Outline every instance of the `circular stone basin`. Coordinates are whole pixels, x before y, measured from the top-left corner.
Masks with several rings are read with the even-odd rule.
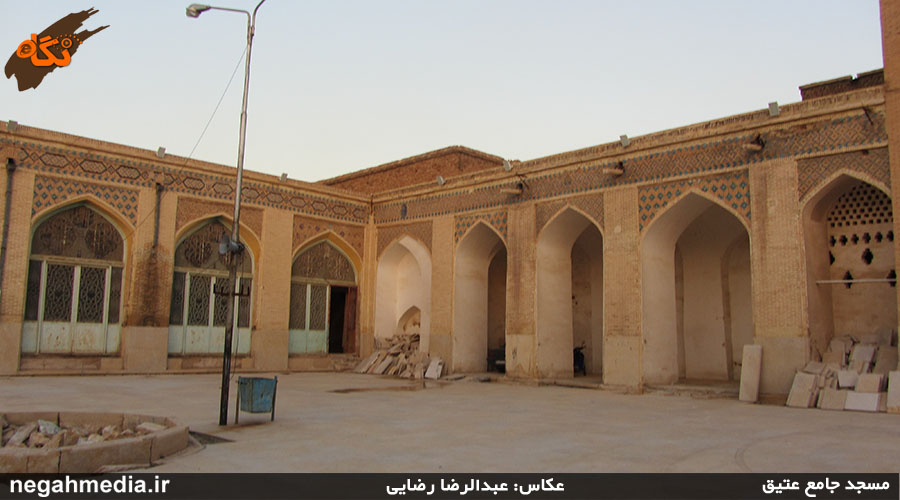
[[[38,420],[48,422],[65,430],[77,429],[86,434],[100,434],[106,427],[108,432],[114,429],[129,429],[134,437],[117,437],[107,440],[77,444],[50,448],[37,448],[6,446],[0,447],[0,473],[98,473],[104,466],[123,466],[148,467],[161,458],[185,449],[189,444],[188,428],[168,418],[144,415],[115,413],[67,412],[10,412],[0,414],[0,422],[8,422],[7,432],[12,427],[22,428],[31,424],[39,425]]]

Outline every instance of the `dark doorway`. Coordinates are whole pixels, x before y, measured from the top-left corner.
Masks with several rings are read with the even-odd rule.
[[[331,286],[329,325],[329,353],[345,353],[344,338],[345,309],[347,300],[348,287]]]

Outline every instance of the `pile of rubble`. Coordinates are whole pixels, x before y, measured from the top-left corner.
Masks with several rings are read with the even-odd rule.
[[[137,436],[148,434],[166,429],[166,426],[149,422],[144,422],[131,427],[122,427],[114,425],[109,425],[99,429],[91,430],[80,427],[65,428],[49,421],[40,419],[26,424],[19,425],[9,424],[4,415],[0,415],[0,427],[2,427],[2,439],[0,439],[0,447],[7,448],[42,448],[47,449],[81,445]]]
[[[874,412],[900,411],[900,372],[896,371],[898,366],[898,352],[893,331],[888,330],[858,338],[845,336],[833,339],[821,362],[811,362],[801,371],[796,373],[786,406],[805,408],[815,407],[832,410],[850,410]]]
[[[440,378],[444,363],[438,358],[430,358],[428,354],[419,351],[420,334],[411,334],[409,335],[396,335],[387,339],[376,339],[375,351],[356,366],[354,370],[355,373],[367,373],[379,375],[389,375],[403,378],[420,379],[426,378],[433,379]]]

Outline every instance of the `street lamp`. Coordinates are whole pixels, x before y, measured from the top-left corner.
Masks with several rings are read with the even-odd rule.
[[[229,255],[228,261],[229,267],[229,287],[226,314],[226,324],[219,421],[219,425],[227,425],[227,418],[230,378],[230,370],[233,340],[235,289],[237,282],[236,256],[243,251],[244,247],[239,241],[239,222],[242,186],[242,179],[246,134],[247,108],[252,42],[254,34],[256,13],[265,0],[261,0],[256,6],[252,15],[244,10],[210,6],[199,4],[192,4],[186,8],[186,16],[196,18],[202,13],[209,10],[219,10],[244,13],[248,17],[247,36],[247,44],[243,96],[240,125],[240,135],[238,153],[233,224],[231,239],[224,243],[222,250]]]

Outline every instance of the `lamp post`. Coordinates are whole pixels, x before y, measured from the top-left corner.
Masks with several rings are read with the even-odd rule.
[[[237,165],[233,222],[232,235],[224,246],[224,251],[228,253],[229,277],[228,281],[229,285],[226,313],[226,325],[224,349],[219,421],[219,425],[227,425],[227,417],[230,381],[230,370],[233,342],[235,289],[238,285],[237,278],[237,255],[242,252],[244,248],[239,239],[239,223],[242,187],[242,179],[246,134],[247,108],[252,42],[254,34],[256,13],[265,0],[261,0],[256,6],[251,17],[250,12],[243,10],[197,4],[192,4],[186,8],[186,16],[196,18],[202,13],[208,10],[219,10],[242,13],[246,14],[248,19],[247,34],[247,48],[242,106],[240,124],[240,134]]]

